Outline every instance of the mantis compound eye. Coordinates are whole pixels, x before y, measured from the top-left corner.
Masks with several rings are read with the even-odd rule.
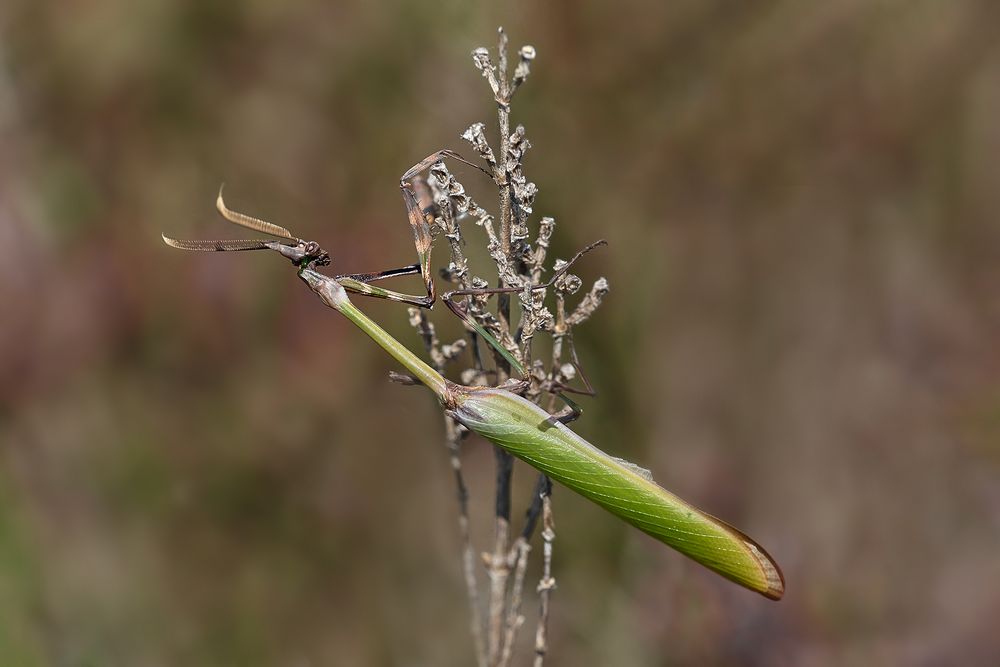
[[[302,246],[305,253],[305,257],[313,264],[317,266],[326,266],[330,264],[330,253],[319,247],[319,244],[314,241],[306,241]]]
[[[328,253],[321,248],[317,242],[313,241],[306,241],[302,245],[304,257],[308,262],[318,266],[325,266],[330,264],[330,258]]]

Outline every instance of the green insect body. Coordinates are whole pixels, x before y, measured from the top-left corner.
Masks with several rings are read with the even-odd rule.
[[[656,484],[647,471],[610,456],[582,438],[533,403],[506,390],[458,387],[454,394],[455,408],[449,413],[466,427],[639,529],[725,577],[772,599],[781,599],[784,589],[783,577],[777,565],[761,546],[733,527],[689,504]]]
[[[346,291],[388,299],[426,308],[434,304],[435,292],[429,266],[431,233],[414,198],[403,189],[421,263],[378,273],[326,276],[312,267],[329,265],[330,257],[317,243],[294,238],[285,228],[227,209],[219,192],[217,210],[230,222],[284,239],[280,241],[252,240],[193,241],[162,237],[167,245],[185,250],[212,251],[273,250],[295,263],[301,279],[329,306],[345,316],[399,362],[421,383],[433,392],[449,414],[461,424],[646,533],[732,581],[774,600],[782,598],[785,584],[778,566],[761,546],[736,529],[680,499],[655,483],[648,471],[600,451],[535,404],[503,388],[462,387],[447,380],[353,305]],[[371,286],[372,281],[420,272],[428,289],[425,296],[410,295]],[[470,317],[462,318],[519,372],[525,373],[520,364],[497,340]],[[443,156],[456,156],[445,150],[428,157],[405,174],[404,181]],[[577,254],[561,271],[586,252],[604,242],[597,242]],[[461,308],[451,308],[463,317]],[[443,299],[452,306],[446,294]]]
[[[342,313],[406,368],[436,395],[449,414],[466,427],[634,526],[732,581],[774,600],[780,599],[784,591],[783,577],[776,563],[758,543],[726,523],[696,508],[656,484],[647,471],[605,453],[579,436],[535,404],[504,389],[461,386],[448,381],[353,305],[341,285],[335,280],[306,268],[299,275],[326,304]]]

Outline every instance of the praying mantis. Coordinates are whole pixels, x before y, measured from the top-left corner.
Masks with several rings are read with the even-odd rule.
[[[348,292],[431,309],[437,297],[431,267],[433,212],[423,209],[410,180],[446,156],[471,165],[453,151],[437,151],[407,170],[399,180],[419,261],[401,268],[371,273],[327,275],[316,270],[331,263],[330,255],[316,242],[297,238],[286,228],[227,208],[220,189],[216,204],[218,212],[231,223],[281,239],[221,240],[181,240],[162,235],[165,243],[174,248],[197,251],[232,251],[273,250],[291,261],[300,277],[323,303],[342,314],[407,369],[413,378],[434,393],[447,415],[459,423],[644,532],[726,578],[772,600],[780,600],[784,592],[784,578],[775,560],[756,542],[732,526],[690,504],[658,485],[646,470],[605,453],[569,429],[565,424],[579,413],[575,404],[560,393],[570,408],[571,416],[553,415],[516,393],[527,387],[527,381],[511,380],[498,387],[465,386],[449,381],[358,309],[349,298]],[[527,376],[519,361],[459,305],[457,298],[520,291],[526,288],[458,289],[442,295],[442,301],[485,340],[522,376]],[[388,278],[419,274],[424,281],[425,295],[412,295],[387,289],[371,284]],[[600,241],[585,248],[555,272],[548,282],[526,287],[532,290],[548,287],[585,253],[604,242]]]

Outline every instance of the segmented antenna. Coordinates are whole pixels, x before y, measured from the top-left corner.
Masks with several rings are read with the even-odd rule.
[[[160,234],[167,245],[178,249],[196,251],[243,251],[269,249],[268,244],[273,242],[262,240],[186,240],[176,239]]]
[[[226,207],[222,194],[222,188],[221,186],[217,197],[216,206],[220,214],[228,221],[241,226],[257,231],[293,241],[299,243],[301,240],[294,236],[285,228],[239,212],[234,211]]]

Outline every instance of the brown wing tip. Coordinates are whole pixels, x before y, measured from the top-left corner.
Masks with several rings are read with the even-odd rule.
[[[227,218],[228,209],[224,201],[223,196],[224,182],[220,186],[217,196],[216,203],[216,207],[218,211],[222,216]]]
[[[767,598],[777,601],[783,598],[785,587],[783,574],[780,568],[771,556],[761,547],[750,539],[748,539],[744,542],[760,568],[765,580],[765,587],[757,590]]]
[[[175,248],[181,249],[181,247],[178,240],[167,236],[161,232],[161,237],[163,241],[167,246]]]

